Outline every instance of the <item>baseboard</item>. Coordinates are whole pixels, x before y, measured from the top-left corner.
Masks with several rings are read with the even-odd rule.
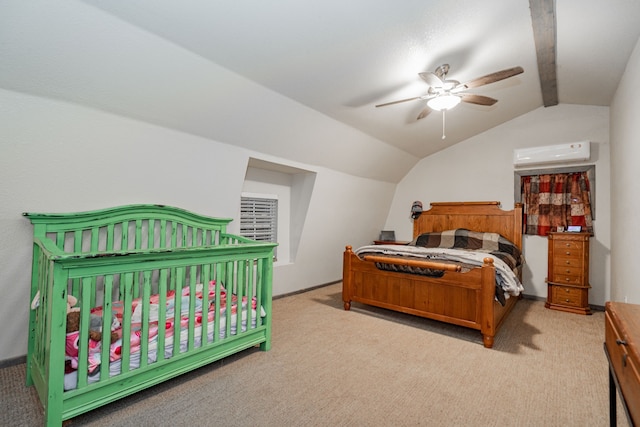
[[[546,299],[547,298],[538,296],[526,294],[522,293],[524,294],[521,294],[523,299],[533,300],[540,301],[546,301]]]
[[[539,301],[546,302],[547,298],[533,295],[522,294],[523,299],[526,299]],[[604,306],[589,304],[589,308],[590,307],[592,311],[605,311],[605,310]]]
[[[332,282],[331,282],[314,286],[291,292],[274,296],[273,297],[274,300],[303,293],[304,293],[321,288],[335,284],[340,282],[343,280],[337,280]]]
[[[22,355],[24,356],[20,356],[13,358],[2,360],[0,362],[0,369],[26,363],[26,355]]]

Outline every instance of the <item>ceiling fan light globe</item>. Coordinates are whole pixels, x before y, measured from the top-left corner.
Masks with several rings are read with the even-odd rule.
[[[428,100],[427,105],[432,109],[437,111],[448,110],[453,108],[461,102],[461,98],[459,96],[448,94],[442,95]]]

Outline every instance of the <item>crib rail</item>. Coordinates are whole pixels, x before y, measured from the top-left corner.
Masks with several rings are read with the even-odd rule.
[[[34,384],[43,403],[48,424],[59,424],[56,420],[67,419],[162,381],[255,345],[266,351],[271,347],[271,309],[273,254],[274,243],[256,242],[226,233],[227,220],[207,224],[204,216],[197,228],[169,217],[161,219],[146,217],[128,221],[136,223],[133,246],[120,232],[116,233],[123,246],[99,246],[105,227],[119,230],[111,221],[88,214],[81,222],[81,234],[75,230],[69,217],[57,216],[50,225],[47,215],[25,214],[34,224],[34,247],[27,371],[27,385]],[[68,343],[66,315],[68,294],[77,297],[80,317],[77,333],[77,357],[70,361],[64,352]],[[138,225],[146,222],[156,230],[185,228],[186,234],[177,231],[175,238],[141,237],[146,235]],[[64,366],[74,362],[75,384],[63,392],[65,381]],[[102,333],[100,341],[90,339],[90,331],[96,329],[96,318]],[[71,248],[62,243],[69,237],[59,238],[60,233],[74,236]]]
[[[123,252],[147,249],[171,249],[183,247],[197,247],[222,244],[226,228],[231,219],[206,217],[177,208],[161,205],[129,205],[114,208],[75,213],[23,213],[34,225],[34,233],[52,253],[60,255],[64,253],[94,253],[119,251]]]

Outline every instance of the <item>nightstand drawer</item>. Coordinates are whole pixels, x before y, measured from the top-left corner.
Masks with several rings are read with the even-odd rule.
[[[565,257],[560,256],[553,259],[553,265],[554,269],[562,268],[567,267],[572,267],[583,268],[583,262],[582,258],[574,257],[575,258]]]
[[[566,253],[567,251],[572,253],[581,254],[584,248],[584,242],[580,241],[570,240],[554,240],[553,244],[554,248],[554,251],[560,254]]]
[[[555,283],[562,284],[581,286],[582,284],[582,276],[578,275],[570,275],[559,273],[554,272],[553,276],[550,280]]]
[[[569,287],[553,286],[552,295],[552,303],[573,306],[578,307],[582,305],[582,292],[580,289]]]
[[[574,259],[578,260],[582,258],[583,254],[582,250],[563,248],[556,248],[555,247],[554,252],[556,259]]]
[[[554,263],[554,270],[553,268],[554,275],[558,275],[581,276],[583,271],[583,266],[577,262],[572,263],[574,264],[560,263]],[[552,281],[556,281],[555,279]]]

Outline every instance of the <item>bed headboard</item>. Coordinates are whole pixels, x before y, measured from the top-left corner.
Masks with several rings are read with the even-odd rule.
[[[459,228],[465,228],[473,231],[498,233],[513,242],[522,250],[522,204],[517,202],[513,210],[505,211],[500,208],[500,202],[492,201],[488,202],[432,202],[430,210],[425,210],[414,222],[413,234],[414,238],[423,233],[430,232],[437,232]]]

